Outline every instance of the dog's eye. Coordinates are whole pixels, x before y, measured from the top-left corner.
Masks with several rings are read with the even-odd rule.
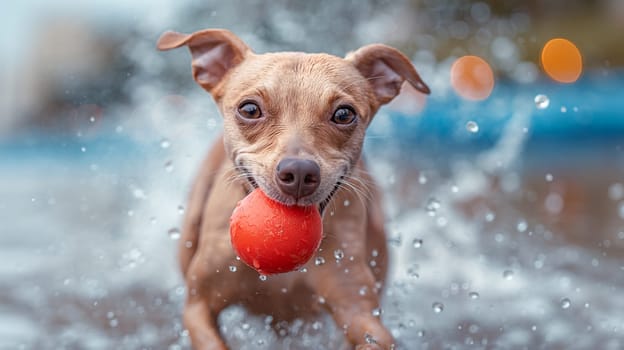
[[[354,110],[350,107],[339,107],[334,113],[331,119],[331,121],[335,123],[335,124],[344,125],[348,125],[352,123],[356,120],[356,114]]]
[[[238,107],[238,111],[239,115],[243,118],[248,119],[258,119],[262,117],[262,114],[260,109],[258,105],[252,102],[247,102]]]

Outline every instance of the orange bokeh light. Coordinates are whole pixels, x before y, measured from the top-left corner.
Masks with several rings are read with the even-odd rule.
[[[541,63],[544,70],[553,80],[564,83],[573,83],[579,78],[582,72],[582,59],[580,51],[573,43],[568,40],[560,38],[556,38],[548,41],[544,46],[541,53]]]
[[[494,74],[489,64],[481,58],[476,56],[464,56],[457,59],[453,64],[451,68],[451,85],[460,96],[469,100],[482,100],[487,98],[492,92],[494,85]]]

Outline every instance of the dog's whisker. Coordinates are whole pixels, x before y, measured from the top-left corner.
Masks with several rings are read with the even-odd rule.
[[[344,182],[345,189],[353,194],[360,202],[363,206],[366,206],[367,204],[371,199],[366,193],[361,190],[355,185],[347,181]]]
[[[373,194],[371,191],[371,187],[375,184],[367,177],[363,176],[348,176],[344,179],[345,184],[349,186],[357,193],[363,195],[366,199],[370,200]],[[363,171],[358,171],[358,174],[367,174]]]

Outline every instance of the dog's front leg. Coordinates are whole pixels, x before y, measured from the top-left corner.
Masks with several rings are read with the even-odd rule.
[[[213,174],[214,181],[201,209],[193,208],[201,213],[201,227],[196,239],[197,247],[194,254],[190,256],[185,274],[187,290],[187,297],[184,312],[184,323],[189,332],[194,349],[198,350],[209,349],[227,349],[219,331],[217,320],[219,313],[230,304],[237,301],[245,277],[241,269],[240,262],[235,259],[235,254],[230,244],[229,227],[229,218],[238,201],[245,196],[245,189],[240,183],[229,181],[232,176],[230,167],[224,163],[217,172]],[[232,274],[230,268],[234,266],[239,269],[239,273]],[[204,177],[205,182],[210,177]],[[188,247],[193,247],[193,241]]]
[[[226,278],[218,271],[220,264],[213,251],[202,246],[193,259],[186,274],[187,294],[183,317],[184,325],[188,330],[194,350],[212,349],[224,350],[228,348],[220,335],[217,319],[220,312],[231,303],[234,291],[231,279]]]
[[[335,207],[330,206],[329,211],[325,218],[324,229],[325,236],[320,253],[325,258],[325,264],[310,267],[311,284],[320,297],[324,298],[325,306],[330,312],[338,327],[343,329],[350,343],[358,349],[392,349],[395,342],[391,334],[381,321],[380,296],[380,286],[367,260],[368,244],[367,233],[366,207],[365,202],[341,190],[334,199]],[[342,203],[351,203],[343,207]]]
[[[193,348],[197,350],[227,350],[227,347],[222,339],[218,329],[217,319],[218,313],[216,310],[211,310],[209,303],[204,299],[198,298],[194,300],[188,300],[184,309],[184,323],[189,332]]]
[[[213,349],[228,349],[219,331],[218,318],[220,312],[233,303],[240,301],[239,293],[250,288],[247,282],[239,280],[249,278],[245,275],[246,271],[242,269],[242,263],[236,260],[233,254],[217,254],[227,250],[218,241],[213,249],[200,249],[191,262],[186,278],[187,286],[187,296],[184,311],[184,325],[188,330],[194,350]],[[228,266],[237,268],[240,272],[236,274],[232,273]]]
[[[326,293],[326,303],[338,327],[342,328],[350,343],[354,345],[356,349],[392,349],[395,342],[390,332],[381,322],[381,314],[380,303],[372,273],[369,268],[360,263],[361,266],[351,265],[348,273],[356,277],[345,283],[344,278],[335,280],[336,288]]]

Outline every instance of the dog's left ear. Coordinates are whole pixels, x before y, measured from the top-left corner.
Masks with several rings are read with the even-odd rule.
[[[419,91],[426,94],[430,93],[429,87],[424,83],[408,58],[398,50],[382,44],[370,44],[346,55],[346,59],[352,62],[359,71],[369,82],[373,88],[375,94],[380,105],[390,102],[393,98],[399,94],[403,82],[406,81]]]

